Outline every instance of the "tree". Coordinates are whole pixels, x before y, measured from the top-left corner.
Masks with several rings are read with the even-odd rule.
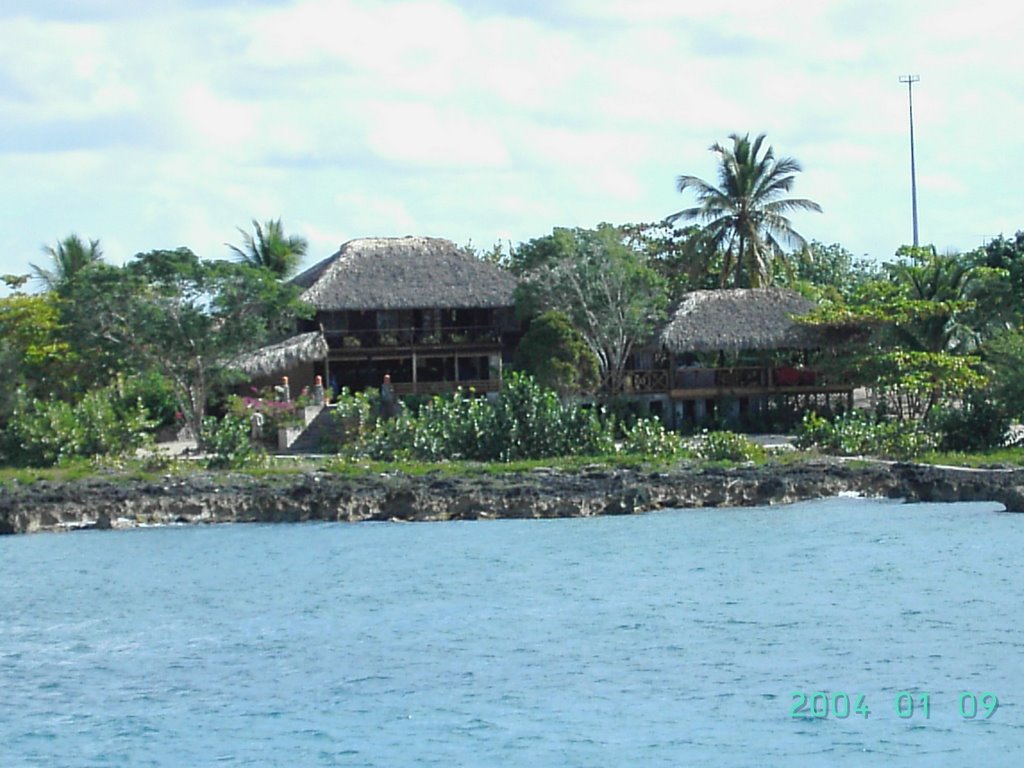
[[[255,267],[262,267],[271,271],[280,279],[289,278],[295,273],[308,248],[307,240],[298,236],[285,236],[280,219],[269,220],[261,225],[256,219],[252,220],[255,236],[238,227],[243,240],[242,249],[228,243],[228,247],[238,256],[240,261]]]
[[[599,375],[599,365],[597,359],[565,313],[552,310],[544,313],[532,320],[527,331],[521,340],[516,355],[516,367],[530,375],[544,388],[556,390],[561,396],[591,392],[597,387]]]
[[[47,398],[63,394],[70,375],[75,368],[75,357],[63,338],[58,301],[53,293],[38,295],[17,294],[0,299],[0,372],[4,385],[0,390],[0,424],[5,422],[17,398],[23,396]]]
[[[713,247],[708,247],[705,229],[693,224],[683,227],[675,227],[663,221],[655,223],[627,224],[621,227],[626,244],[643,256],[647,264],[661,275],[667,283],[670,299],[674,302],[681,301],[688,292],[704,289],[712,289],[718,286],[722,255]]]
[[[834,338],[832,357],[823,359],[821,367],[836,372],[836,379],[873,389],[885,411],[900,420],[923,420],[938,406],[951,405],[987,383],[980,369],[980,357],[963,353],[966,349],[953,343],[961,316],[972,308],[972,302],[951,295],[943,289],[929,290],[929,274],[920,275],[912,271],[906,279],[880,279],[863,283],[848,297],[837,295],[823,300],[801,321],[829,330]],[[921,278],[917,288],[910,275]]]
[[[999,282],[990,283],[978,296],[979,304],[983,304],[986,311],[995,322],[1001,324],[1003,329],[1024,322],[1024,231],[1019,231],[1011,239],[1001,235],[965,256],[975,265],[1001,271],[1005,279]]]
[[[900,342],[909,349],[933,352],[954,352],[963,353],[975,351],[985,336],[990,335],[997,306],[979,306],[978,297],[992,294],[1006,284],[1006,272],[977,265],[969,258],[955,254],[938,255],[933,246],[917,247],[904,246],[897,251],[898,261],[885,265],[892,283],[898,287],[905,299],[939,309],[916,321],[904,323],[897,327]]]
[[[171,251],[160,250],[138,255],[123,268],[108,267],[96,272],[93,279],[78,287],[75,301],[87,308],[91,325],[80,327],[97,349],[114,350],[122,359],[131,361],[141,369],[159,371],[173,385],[180,408],[195,435],[202,436],[202,423],[211,389],[231,376],[230,361],[294,327],[294,319],[310,310],[298,300],[298,288],[278,281],[272,273],[249,265],[219,261],[202,261],[187,248]]]
[[[531,241],[530,247],[537,251],[549,249],[552,255],[525,274],[516,296],[518,311],[555,310],[564,312],[598,361],[603,385],[610,394],[621,391],[626,362],[634,347],[649,338],[657,322],[663,318],[667,300],[664,280],[646,264],[642,256],[624,244],[622,230],[609,224],[600,224],[596,230],[574,230],[556,229],[546,242]]]
[[[44,246],[43,252],[49,256],[52,262],[52,268],[48,269],[34,264],[29,264],[36,279],[43,283],[46,289],[64,297],[69,293],[80,274],[102,261],[102,251],[98,240],[90,240],[87,246],[77,234],[72,234],[57,243],[56,247]]]
[[[844,297],[850,297],[861,286],[872,280],[880,279],[885,274],[881,265],[866,258],[858,258],[838,243],[827,245],[813,239],[808,245],[805,254],[795,260],[791,275],[785,275],[784,279],[776,281],[785,284],[804,282],[816,288],[817,292],[835,293]]]
[[[716,143],[709,148],[719,156],[719,187],[693,175],[678,176],[677,188],[680,193],[693,190],[700,205],[671,214],[666,221],[695,220],[703,222],[708,244],[723,253],[720,282],[723,287],[731,276],[737,287],[758,287],[768,285],[772,279],[775,262],[785,263],[785,254],[781,242],[788,242],[806,248],[805,239],[794,230],[786,214],[801,210],[821,212],[820,205],[808,199],[781,197],[789,192],[801,167],[796,160],[788,157],[776,158],[772,146],[764,144],[765,134],[760,134],[751,142],[748,135],[731,134],[732,148]]]

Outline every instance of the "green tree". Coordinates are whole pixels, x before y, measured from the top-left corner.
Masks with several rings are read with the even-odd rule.
[[[806,248],[806,241],[793,227],[786,215],[794,211],[821,211],[819,204],[807,199],[783,197],[792,187],[801,166],[795,159],[787,157],[776,158],[772,147],[765,144],[765,134],[760,134],[751,142],[749,135],[731,134],[732,147],[715,143],[709,149],[719,156],[718,187],[693,175],[679,175],[676,187],[681,194],[693,189],[699,205],[669,215],[668,222],[697,220],[704,223],[707,245],[723,253],[719,284],[725,286],[731,277],[736,287],[760,287],[771,283],[776,261],[785,265],[784,241]]]
[[[255,267],[264,267],[282,279],[287,279],[295,273],[307,251],[308,243],[303,237],[285,235],[280,218],[261,223],[253,218],[252,223],[255,234],[251,234],[243,229],[237,228],[243,239],[243,247],[238,247],[228,243],[228,247],[238,256],[240,261]]]
[[[102,261],[102,251],[98,240],[92,240],[87,244],[76,234],[71,234],[53,246],[44,246],[43,252],[49,256],[52,263],[51,268],[46,268],[33,264],[29,264],[35,277],[46,289],[64,297],[71,291],[79,275]]]
[[[998,236],[965,256],[976,266],[1000,271],[1004,279],[998,282],[991,282],[979,293],[977,300],[984,308],[990,320],[1004,329],[1021,323],[1024,319],[1024,231],[1019,231],[1012,237]]]
[[[517,310],[531,312],[553,310],[564,312],[598,361],[602,383],[610,394],[621,392],[626,361],[636,345],[648,340],[657,322],[663,318],[667,299],[665,282],[658,273],[647,265],[644,258],[626,244],[621,229],[609,224],[600,224],[596,230],[555,230],[545,245],[532,240],[533,248],[550,247],[551,255],[534,268],[525,272],[517,294]]]
[[[937,406],[953,404],[971,391],[984,387],[986,380],[980,369],[980,359],[952,343],[959,316],[972,307],[972,303],[939,291],[918,290],[911,284],[892,279],[881,279],[864,283],[847,298],[838,295],[823,300],[803,321],[829,330],[833,336],[832,353],[821,361],[821,367],[831,369],[836,379],[873,389],[884,409],[899,420],[923,420]]]
[[[540,315],[532,320],[518,347],[515,363],[517,368],[533,377],[541,387],[554,390],[563,396],[594,391],[599,383],[599,363],[568,317],[562,312],[551,310]]]
[[[979,266],[969,258],[955,254],[938,255],[933,246],[915,247],[904,246],[897,251],[898,261],[886,265],[890,280],[901,290],[901,295],[910,302],[920,302],[935,309],[916,320],[899,324],[896,328],[900,343],[908,349],[933,352],[945,351],[963,353],[975,351],[990,329],[993,307],[979,306],[978,297],[994,290],[992,283],[1005,285],[1005,271]]]
[[[60,316],[59,303],[54,293],[33,295],[18,294],[0,299],[0,374],[5,384],[0,390],[0,423],[5,422],[13,407],[16,392],[29,397],[49,398],[63,394],[69,378],[75,368],[75,358],[64,337]]]
[[[694,290],[717,288],[720,283],[721,253],[709,245],[706,230],[696,225],[677,227],[663,221],[655,223],[629,224],[621,226],[625,242],[633,249],[643,256],[647,264],[661,275],[667,283],[670,299],[674,302],[681,301],[685,294]]]
[[[96,347],[109,350],[143,370],[157,370],[172,384],[183,414],[196,435],[202,435],[202,423],[211,389],[232,377],[231,361],[293,327],[295,318],[308,313],[308,308],[297,300],[298,288],[278,281],[269,271],[242,264],[219,261],[202,261],[186,248],[169,251],[160,250],[138,255],[126,267],[98,270],[87,286],[80,286],[76,299],[87,311],[92,325],[80,327]]]
[[[844,297],[850,297],[860,287],[872,280],[881,279],[884,275],[883,266],[866,258],[858,258],[838,243],[826,244],[813,240],[808,245],[806,250],[794,255],[792,273],[777,276],[776,282],[785,285],[791,284],[795,287],[802,282],[815,287],[818,293],[834,293]]]

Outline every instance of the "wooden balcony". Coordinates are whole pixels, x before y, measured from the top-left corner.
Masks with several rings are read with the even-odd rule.
[[[500,391],[501,381],[496,379],[479,380],[444,381],[394,382],[392,386],[396,396],[402,397],[410,395],[428,395],[445,394],[453,392],[460,387],[464,390],[473,390],[478,393],[487,393]]]
[[[354,330],[346,331],[326,330],[324,334],[332,353],[355,354],[374,354],[459,348],[498,348],[501,344],[501,331],[495,327],[460,326],[437,329],[409,328]]]
[[[829,381],[819,373],[808,369],[756,367],[702,368],[680,368],[673,373],[665,369],[627,371],[624,387],[626,394],[666,394],[675,399],[713,399],[725,397],[735,397],[787,395],[834,394],[849,393],[852,388],[848,385]]]

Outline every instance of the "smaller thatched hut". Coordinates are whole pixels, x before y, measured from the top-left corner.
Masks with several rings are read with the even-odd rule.
[[[813,329],[795,322],[793,318],[810,312],[815,306],[812,301],[791,290],[779,288],[756,289],[702,290],[690,292],[658,335],[658,342],[674,354],[701,352],[735,352],[751,350],[794,349],[812,348],[820,344],[820,335]]]
[[[260,348],[234,361],[230,366],[250,376],[257,383],[275,382],[280,376],[289,375],[292,379],[293,385],[298,387],[313,385],[310,363],[323,361],[328,355],[328,345],[320,330],[297,335],[271,345]]]

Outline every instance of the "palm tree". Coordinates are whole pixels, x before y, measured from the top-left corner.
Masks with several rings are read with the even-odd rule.
[[[275,273],[282,280],[294,274],[307,250],[308,244],[305,239],[297,236],[285,236],[280,219],[268,220],[262,226],[256,219],[252,220],[255,236],[238,227],[244,241],[242,249],[227,243],[229,248],[237,254],[242,262],[258,267],[263,267]]]
[[[953,253],[938,255],[933,246],[901,248],[897,253],[899,261],[886,265],[891,281],[901,288],[908,299],[934,305],[934,310],[921,317],[918,321],[897,326],[896,333],[901,343],[913,350],[930,352],[971,353],[976,350],[986,332],[994,332],[990,326],[999,327],[998,317],[991,323],[992,317],[983,307],[979,312],[970,306],[986,286],[989,271],[974,264],[968,259]]]
[[[820,212],[820,206],[812,200],[780,197],[790,190],[801,167],[795,159],[785,157],[776,159],[772,147],[764,143],[766,135],[760,134],[751,142],[748,135],[731,134],[732,148],[724,147],[717,142],[709,149],[719,155],[719,187],[693,176],[685,175],[678,176],[677,187],[680,193],[694,189],[699,206],[680,211],[668,217],[666,221],[697,220],[705,223],[705,234],[711,247],[723,252],[720,283],[723,287],[732,274],[735,285],[764,286],[771,281],[775,261],[786,262],[781,240],[806,250],[806,240],[795,231],[786,215],[792,211],[806,210]]]
[[[42,251],[49,256],[53,265],[52,269],[47,269],[34,264],[29,264],[36,279],[43,283],[46,289],[62,295],[68,294],[77,276],[90,267],[102,261],[102,251],[98,240],[90,240],[87,246],[77,234],[72,234],[57,243],[56,247],[44,246]]]

